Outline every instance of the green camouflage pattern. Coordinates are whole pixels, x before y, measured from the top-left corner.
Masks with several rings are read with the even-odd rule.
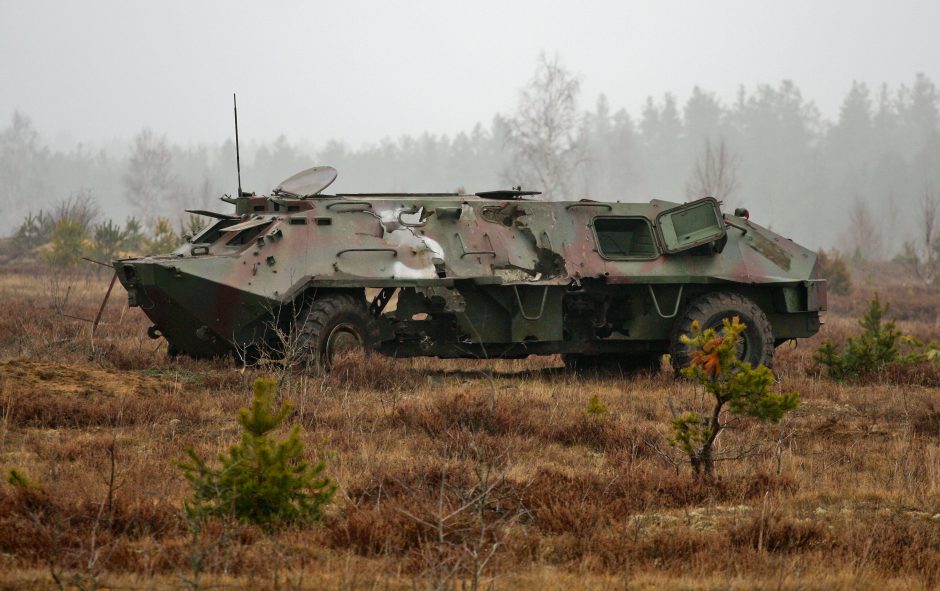
[[[665,352],[674,320],[692,299],[710,291],[732,290],[751,298],[768,315],[777,342],[816,334],[826,302],[825,281],[818,277],[815,253],[743,217],[720,212],[718,202],[710,198],[684,204],[655,200],[648,203],[538,200],[509,191],[475,194],[369,194],[317,195],[306,198],[244,195],[234,200],[235,214],[215,214],[215,223],[170,254],[114,261],[119,280],[128,291],[130,306],[139,306],[154,323],[150,336],[164,336],[177,352],[207,357],[270,341],[273,326],[288,326],[306,301],[336,291],[372,296],[382,289],[382,302],[395,292],[395,306],[373,306],[381,331],[380,351],[395,356],[431,355],[443,357],[521,357],[531,354]]]

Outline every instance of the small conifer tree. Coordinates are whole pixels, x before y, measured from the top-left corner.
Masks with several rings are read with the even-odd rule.
[[[857,337],[848,339],[844,349],[840,352],[832,341],[827,338],[814,355],[814,361],[828,367],[828,374],[831,378],[839,380],[870,375],[889,363],[917,363],[929,358],[929,350],[926,354],[918,350],[923,346],[915,339],[905,335],[895,327],[895,321],[887,319],[889,304],[881,305],[877,293],[869,304],[868,310],[859,323],[863,333]],[[902,352],[902,345],[907,345],[906,353]]]
[[[22,472],[15,468],[11,468],[8,473],[7,482],[16,489],[29,489],[40,490],[41,488],[39,484],[32,481]]]
[[[123,232],[124,236],[123,243],[124,248],[135,253],[140,249],[144,241],[143,229],[140,221],[133,217],[127,218]]]
[[[95,224],[93,232],[93,253],[96,259],[100,261],[109,263],[119,255],[124,245],[125,234],[121,227],[109,220],[103,223]]]
[[[74,267],[81,259],[87,249],[87,237],[84,229],[78,221],[70,219],[62,219],[56,225],[51,237],[51,247],[45,254],[46,263],[54,268],[65,268]]]
[[[691,413],[676,417],[672,422],[673,436],[670,443],[688,455],[696,475],[712,476],[714,467],[714,445],[719,435],[726,425],[723,415],[726,406],[729,414],[751,417],[763,421],[778,422],[786,412],[799,405],[799,396],[795,393],[777,393],[770,391],[775,379],[771,370],[763,365],[753,368],[749,362],[741,361],[737,353],[738,341],[746,327],[735,316],[732,320],[724,319],[721,332],[711,328],[703,330],[698,322],[693,323],[691,335],[682,335],[681,340],[692,352],[690,365],[681,371],[682,375],[703,387],[713,405],[710,416],[704,417]]]
[[[586,414],[592,417],[599,419],[603,418],[608,412],[607,406],[602,403],[598,395],[594,394],[589,399],[585,409]]]
[[[276,380],[258,378],[254,383],[254,396],[251,408],[241,408],[237,419],[243,430],[241,442],[219,457],[222,467],[212,468],[191,449],[186,450],[191,461],[180,465],[193,491],[193,496],[185,502],[184,509],[190,521],[198,521],[209,516],[226,515],[270,529],[287,522],[306,522],[320,520],[322,506],[332,498],[337,487],[323,473],[325,464],[321,462],[312,466],[302,458],[303,448],[298,425],[283,442],[274,440],[270,435],[285,419],[292,409],[287,403],[276,409],[274,402]]]
[[[179,236],[175,233],[169,220],[161,217],[157,219],[154,228],[152,238],[148,240],[146,245],[148,253],[155,254],[164,254],[169,253],[176,249],[179,245],[181,240]]]
[[[31,212],[27,215],[15,234],[13,243],[14,247],[18,253],[25,253],[30,251],[51,241],[52,234],[55,229],[56,223],[52,215],[45,214],[41,209],[35,217]]]

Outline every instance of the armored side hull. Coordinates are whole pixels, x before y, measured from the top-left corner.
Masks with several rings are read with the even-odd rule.
[[[394,356],[507,357],[556,353],[655,353],[667,351],[677,320],[695,299],[710,293],[732,292],[750,299],[766,314],[776,343],[817,333],[826,300],[825,282],[817,277],[815,253],[742,217],[723,215],[712,198],[684,204],[655,201],[648,203],[557,202],[464,195],[321,195],[301,200],[282,196],[240,198],[235,216],[225,216],[171,255],[115,261],[115,267],[133,305],[139,305],[175,350],[195,356],[207,356],[270,341],[273,327],[287,328],[311,302],[331,293],[374,299],[371,309],[380,330],[379,350]]]

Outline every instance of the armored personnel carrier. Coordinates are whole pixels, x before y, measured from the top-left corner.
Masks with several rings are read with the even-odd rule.
[[[644,203],[539,200],[537,193],[515,190],[460,194],[323,194],[337,175],[331,167],[317,167],[288,178],[267,197],[244,193],[226,200],[235,206],[234,214],[194,211],[215,221],[171,254],[114,261],[114,266],[133,306],[139,306],[153,322],[149,335],[168,340],[170,352],[200,357],[277,347],[284,334],[293,335],[309,358],[326,367],[340,351],[360,349],[397,357],[430,356],[445,358],[521,358],[530,355],[562,354],[572,364],[606,356],[645,364],[668,352],[679,367],[688,360],[679,338],[696,321],[706,327],[719,326],[724,317],[738,316],[747,328],[739,348],[742,359],[771,366],[775,347],[786,341],[816,334],[826,302],[826,282],[818,276],[815,253],[749,220],[745,210],[724,214],[713,197],[682,204],[657,200]]]

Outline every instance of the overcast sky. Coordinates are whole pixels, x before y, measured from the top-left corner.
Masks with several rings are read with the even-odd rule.
[[[606,93],[613,108],[625,107],[636,116],[645,98],[673,91],[682,101],[697,84],[730,101],[739,87],[790,79],[831,118],[854,78],[875,85],[908,83],[921,71],[940,84],[940,0],[715,1],[550,1],[314,2],[78,1],[0,0],[0,125],[5,125],[16,108],[28,114],[46,137],[61,145],[74,141],[102,142],[128,137],[146,125],[178,142],[221,142],[231,136],[231,92],[238,92],[242,133],[245,139],[268,140],[280,134],[319,145],[334,137],[355,146],[406,133],[456,133],[514,108],[519,88],[531,77],[539,52],[555,53],[583,82],[582,106],[593,106],[598,93]]]

